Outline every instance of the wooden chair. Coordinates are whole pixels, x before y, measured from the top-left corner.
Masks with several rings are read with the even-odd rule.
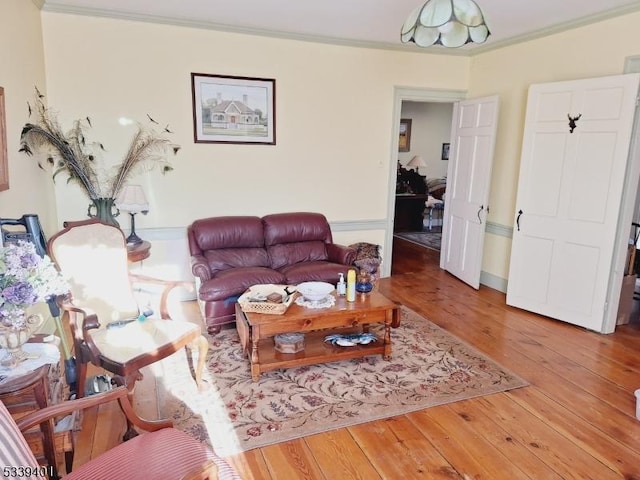
[[[161,480],[214,480],[241,480],[234,469],[223,459],[195,439],[163,422],[148,422],[136,416],[128,397],[128,391],[124,386],[107,392],[80,399],[63,402],[34,412],[21,418],[16,423],[2,402],[0,402],[0,464],[4,467],[3,475],[7,478],[44,478],[43,472],[50,472],[49,468],[39,466],[22,433],[34,426],[56,417],[117,400],[130,423],[148,432],[131,439],[96,457],[64,476],[65,480],[124,480],[142,478]],[[32,475],[20,467],[31,469]]]
[[[164,358],[187,346],[198,351],[198,363],[194,368],[196,382],[200,388],[208,344],[206,338],[201,335],[200,327],[190,322],[170,320],[166,304],[169,292],[182,282],[168,282],[129,274],[126,244],[123,232],[118,228],[92,219],[86,221],[67,223],[64,229],[51,237],[48,243],[49,254],[71,285],[71,294],[58,302],[63,312],[63,318],[68,320],[73,338],[77,367],[77,392],[79,397],[83,396],[85,389],[87,366],[89,362],[114,374],[114,382],[127,386],[132,398],[135,382],[141,377],[140,369]],[[131,281],[161,283],[166,286],[161,297],[160,311],[161,319],[139,317],[140,310],[136,302]]]

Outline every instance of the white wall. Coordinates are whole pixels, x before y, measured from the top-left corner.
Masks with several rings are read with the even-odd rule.
[[[28,115],[27,101],[32,99],[35,85],[46,93],[44,57],[39,9],[30,1],[22,0],[1,0],[0,5],[0,86],[4,87],[6,112],[9,190],[0,192],[0,218],[17,218],[26,213],[37,214],[46,233],[51,235],[56,228],[52,179],[44,176],[37,166],[36,160],[18,152],[20,133],[24,124],[29,120]]]
[[[404,167],[416,155],[421,155],[428,167],[421,167],[419,173],[428,179],[445,177],[447,173],[448,161],[441,160],[442,144],[450,141],[451,126],[453,107],[452,103],[429,103],[405,101],[402,103],[401,118],[412,119],[412,128],[409,152],[399,152],[398,158]]]
[[[199,217],[228,214],[263,214],[280,211],[307,210],[324,212],[331,221],[385,219],[392,125],[393,85],[404,84],[436,88],[466,89],[469,59],[353,48],[162,25],[44,12],[43,19],[49,100],[65,122],[91,115],[95,134],[107,147],[114,160],[119,160],[127,144],[128,132],[116,123],[120,116],[144,120],[147,113],[170,124],[175,133],[175,140],[184,147],[174,162],[175,171],[165,177],[154,173],[141,180],[151,202],[150,214],[139,219],[139,228],[184,226]],[[193,144],[190,72],[275,78],[277,146],[248,145]],[[85,217],[87,200],[72,188],[60,185],[57,191],[60,221]],[[363,190],[376,193],[359,202]]]
[[[136,217],[136,227],[142,237],[146,229],[183,229],[196,218],[220,215],[258,215],[286,211],[315,211],[324,213],[332,224],[339,222],[344,227],[333,235],[341,243],[364,241],[383,245],[387,213],[390,161],[397,162],[397,152],[391,152],[393,131],[394,86],[403,85],[439,89],[466,89],[468,79],[469,58],[396,52],[338,46],[131,21],[43,12],[42,17],[49,105],[58,110],[61,123],[69,125],[74,118],[92,117],[93,138],[106,145],[108,161],[118,162],[125,151],[132,128],[118,125],[120,116],[145,121],[147,113],[170,126],[182,150],[172,162],[176,170],[165,176],[152,172],[134,180],[143,185],[150,202],[150,214]],[[276,79],[276,145],[194,144],[190,76],[191,72]],[[88,201],[77,187],[60,182],[55,186],[59,221],[85,218]],[[126,218],[121,225],[128,228]]]

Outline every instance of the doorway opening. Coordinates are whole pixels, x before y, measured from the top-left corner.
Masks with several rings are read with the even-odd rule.
[[[439,259],[442,235],[442,229],[448,165],[448,147],[450,142],[453,107],[453,101],[434,101],[430,98],[425,100],[405,99],[400,100],[399,143],[397,157],[394,163],[396,168],[392,175],[396,182],[391,193],[394,200],[393,207],[393,242],[400,240],[412,243],[416,247],[430,250],[429,254],[418,258],[427,258],[437,264]],[[393,248],[393,255],[403,255],[408,250]],[[407,131],[402,131],[402,126],[408,123],[412,128]],[[390,267],[394,272],[394,261]],[[397,260],[405,262],[406,258]]]

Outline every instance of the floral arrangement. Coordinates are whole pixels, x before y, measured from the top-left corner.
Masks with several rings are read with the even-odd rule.
[[[11,323],[11,317],[36,303],[45,301],[52,296],[66,293],[70,290],[66,281],[57,270],[48,256],[40,257],[36,252],[34,244],[24,241],[19,241],[15,243],[11,243],[0,248],[0,318],[3,324]]]
[[[147,114],[151,127],[139,125],[123,161],[112,168],[103,168],[99,160],[107,150],[102,143],[89,140],[87,132],[93,125],[89,116],[75,121],[71,129],[65,133],[58,122],[54,112],[43,103],[43,96],[36,87],[34,108],[28,103],[29,118],[35,115],[35,121],[24,124],[20,140],[20,151],[30,156],[39,150],[46,150],[48,154],[45,166],[39,159],[38,166],[44,170],[46,166],[52,168],[54,182],[59,173],[65,173],[69,176],[67,181],[77,183],[91,200],[103,198],[116,198],[130,176],[158,166],[163,174],[174,169],[166,159],[168,153],[178,154],[180,147],[170,142],[166,135],[171,133],[168,125],[160,130],[158,122]]]

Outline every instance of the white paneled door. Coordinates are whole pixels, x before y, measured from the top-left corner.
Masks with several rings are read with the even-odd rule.
[[[453,113],[451,146],[448,171],[447,188],[443,218],[442,251],[439,265],[477,290],[479,286],[485,231],[485,224],[488,208],[489,187],[493,160],[498,114],[498,96],[463,101],[455,104]]]
[[[635,113],[639,76],[635,74],[544,84],[532,85],[529,90],[519,178],[507,296],[508,304],[597,331],[604,331],[605,310],[608,302],[627,163]]]

